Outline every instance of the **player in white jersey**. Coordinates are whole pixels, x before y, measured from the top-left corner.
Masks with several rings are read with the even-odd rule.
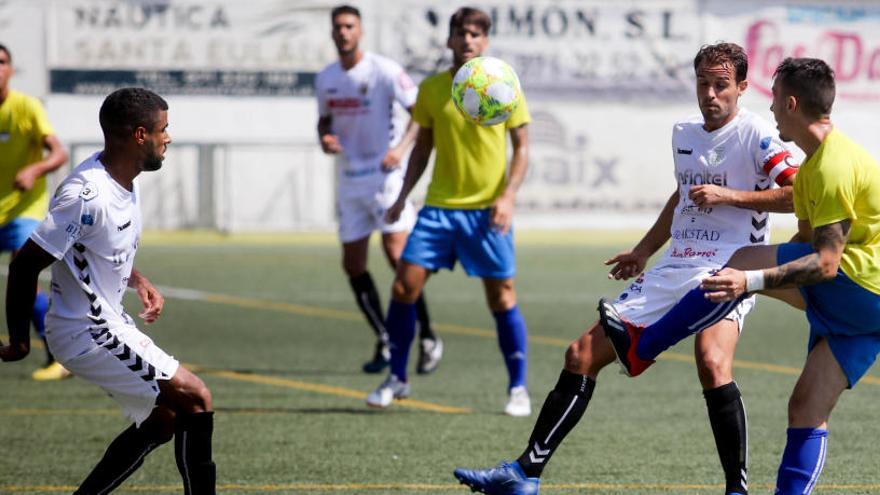
[[[378,338],[373,358],[362,367],[366,373],[379,373],[388,365],[390,357],[381,302],[373,280],[367,268],[369,241],[372,231],[381,230],[383,250],[392,267],[396,267],[408,235],[415,222],[415,209],[409,202],[398,220],[391,223],[385,222],[385,210],[395,202],[403,182],[402,158],[414,139],[419,127],[411,120],[402,134],[400,125],[395,125],[394,110],[395,103],[410,112],[416,98],[417,87],[399,64],[387,58],[359,49],[359,42],[362,34],[360,13],[356,8],[342,4],[331,11],[332,37],[339,55],[339,60],[327,66],[317,76],[315,86],[319,110],[318,132],[323,152],[337,155],[337,218],[339,226],[339,238],[343,247],[343,268],[347,275],[358,305]],[[424,298],[420,297],[416,304],[420,328],[420,355],[417,367],[418,373],[429,373],[436,368],[442,355],[442,343],[432,331]]]
[[[537,494],[542,470],[562,441],[582,417],[591,398],[599,372],[618,357],[605,314],[614,312],[633,324],[649,324],[658,318],[714,270],[719,270],[737,247],[766,243],[769,236],[768,211],[792,212],[791,185],[797,168],[769,123],[736,105],[747,84],[747,58],[741,47],[726,42],[702,47],[694,61],[697,96],[701,115],[675,124],[672,143],[676,188],[653,226],[633,249],[624,251],[605,262],[613,266],[608,277],[621,280],[637,277],[613,303],[600,301],[600,319],[569,346],[559,380],[545,402],[524,452],[517,460],[492,469],[480,470],[457,469],[455,475],[460,481],[477,490],[493,494]],[[754,303],[751,299],[732,309],[725,318],[696,337],[695,358],[712,428],[726,480],[726,495],[747,494],[747,436],[744,405],[732,374],[733,356],[744,318]],[[649,258],[669,240],[671,245],[652,269],[642,274]],[[642,370],[626,367],[626,372],[634,376]],[[619,360],[626,365],[626,355]]]
[[[78,165],[57,189],[48,214],[10,265],[7,306],[10,344],[0,348],[0,358],[5,361],[20,360],[29,353],[28,324],[39,272],[52,265],[51,302],[47,322],[47,341],[57,360],[75,375],[97,385],[117,401],[132,424],[113,441],[102,458],[75,493],[80,495],[109,493],[141,465],[146,454],[174,437],[176,458],[186,494],[215,494],[215,469],[211,452],[213,424],[212,397],[204,383],[140,332],[121,306],[126,287],[135,289],[144,307],[139,315],[147,324],[158,320],[165,300],[149,280],[133,267],[141,231],[140,196],[135,177],[142,172],[159,170],[169,142],[167,103],[155,93],[139,88],[125,88],[108,95],[100,109],[100,122],[105,138],[105,148]]]

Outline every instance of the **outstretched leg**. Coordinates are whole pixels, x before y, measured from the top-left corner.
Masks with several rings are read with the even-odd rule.
[[[150,417],[137,427],[134,423],[113,440],[102,458],[76,491],[74,495],[97,495],[109,493],[117,487],[142,465],[144,458],[158,446],[169,441],[173,437],[175,416],[174,411],[166,406],[161,405],[156,407]]]
[[[595,324],[570,346],[566,353],[566,362],[555,387],[547,396],[531,434],[525,450],[516,461],[501,464],[497,468],[481,470],[457,469],[454,474],[464,484],[487,493],[537,493],[539,480],[544,468],[561,443],[582,417],[591,398],[599,371],[614,360],[614,352],[598,324]]]

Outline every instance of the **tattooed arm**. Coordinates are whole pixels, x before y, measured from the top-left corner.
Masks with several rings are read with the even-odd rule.
[[[813,230],[813,240],[812,244],[815,252],[780,266],[764,270],[765,286],[768,289],[814,284],[833,279],[836,275],[849,233],[851,225],[850,219],[818,227]]]
[[[820,283],[835,278],[850,230],[851,223],[849,219],[838,222],[818,227],[813,230],[812,241],[814,252],[785,264],[762,270],[765,289],[775,289]],[[701,286],[706,292],[706,297],[714,302],[720,302],[734,300],[746,292],[746,275],[744,271],[725,267],[715,275],[704,280]]]

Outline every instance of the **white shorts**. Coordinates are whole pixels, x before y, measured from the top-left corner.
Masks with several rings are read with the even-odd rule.
[[[654,266],[651,270],[639,275],[615,300],[614,305],[624,319],[636,325],[649,325],[656,321],[671,309],[685,294],[699,285],[702,281],[720,268],[683,265]],[[755,304],[755,296],[751,296],[735,307],[725,318],[737,323],[739,331],[742,331],[745,317]]]
[[[393,223],[386,223],[384,219],[385,212],[397,199],[401,186],[400,182],[395,180],[387,180],[384,186],[373,192],[369,191],[362,191],[358,194],[353,194],[342,189],[338,190],[336,208],[339,238],[342,243],[352,242],[367,237],[375,230],[379,230],[383,233],[402,232],[409,232],[413,227],[416,220],[416,213],[414,205],[408,201],[398,220]]]
[[[158,380],[170,380],[176,372],[180,363],[153,343],[152,339],[133,326],[124,325],[108,329],[90,330],[77,339],[81,344],[81,353],[69,358],[59,357],[59,362],[75,375],[100,387],[120,405],[126,418],[139,425],[150,416],[155,405],[159,390]],[[53,347],[51,336],[47,334],[51,351]]]

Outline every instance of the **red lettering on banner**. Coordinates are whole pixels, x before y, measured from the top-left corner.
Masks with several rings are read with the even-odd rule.
[[[771,90],[773,74],[779,63],[786,57],[799,57],[812,56],[824,59],[835,72],[839,97],[863,100],[880,100],[880,90],[871,83],[880,78],[880,46],[867,46],[860,33],[829,29],[818,32],[812,42],[797,42],[786,45],[787,37],[782,36],[782,30],[776,22],[762,20],[751,24],[747,30],[745,48],[751,65],[750,84],[766,96],[772,96]]]

